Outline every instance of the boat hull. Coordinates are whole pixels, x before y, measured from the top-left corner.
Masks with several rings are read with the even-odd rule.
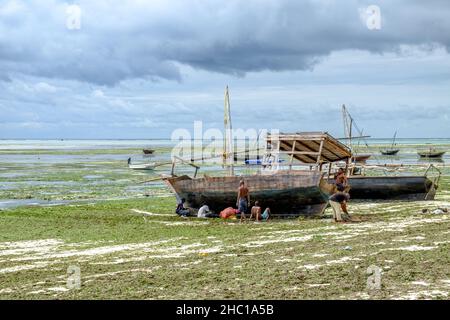
[[[428,178],[424,176],[395,176],[377,177],[359,176],[357,177],[350,177],[348,181],[350,188],[349,192],[352,199],[369,199],[392,200],[433,200],[435,196],[437,186]]]
[[[395,149],[393,150],[382,150],[380,151],[382,155],[396,155],[399,151],[399,149]]]
[[[154,170],[155,166],[156,165],[152,164],[150,165],[129,165],[129,168],[133,170]]]
[[[371,156],[371,154],[357,154],[352,157],[352,162],[361,163],[365,163]]]
[[[424,152],[419,152],[418,155],[422,158],[440,158],[447,152],[438,152],[434,153]]]
[[[188,206],[197,209],[206,203],[212,212],[218,213],[228,207],[236,207],[237,193],[240,180],[244,180],[249,189],[252,206],[257,200],[263,208],[270,207],[273,217],[294,217],[302,215],[310,215],[321,214],[326,207],[333,186],[323,180],[320,173],[311,171],[292,171],[288,173],[277,173],[269,175],[258,175],[223,177],[209,177],[193,179],[186,176],[164,179],[178,199],[185,198]]]

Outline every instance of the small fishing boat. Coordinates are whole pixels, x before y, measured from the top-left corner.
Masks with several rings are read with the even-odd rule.
[[[361,163],[365,163],[371,156],[371,154],[353,154],[352,158],[352,162]]]
[[[396,155],[399,151],[399,149],[386,149],[384,150],[380,150],[381,154],[384,155]]]
[[[132,158],[128,158],[128,162],[127,160],[128,166],[129,168],[135,170],[154,170],[154,168],[158,165],[155,163],[146,163],[132,164],[131,159]]]
[[[394,149],[395,143],[397,132],[395,132],[394,136],[393,141],[390,148],[380,150],[381,154],[384,155],[396,155],[399,151],[399,149]]]
[[[440,158],[447,152],[445,151],[439,150],[433,147],[430,148],[425,150],[420,150],[418,151],[418,155],[423,158]]]
[[[147,155],[150,155],[154,153],[156,151],[152,149],[143,149],[143,153]]]
[[[152,164],[130,164],[129,167],[130,169],[137,170],[154,170],[154,169],[156,165],[155,163],[150,163]]]

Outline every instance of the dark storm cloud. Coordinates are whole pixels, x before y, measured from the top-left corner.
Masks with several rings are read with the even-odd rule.
[[[162,1],[89,1],[81,0],[77,2],[81,9],[81,30],[70,30],[66,28],[66,3],[54,0],[26,1],[0,0],[0,79],[13,78],[17,75],[25,75],[82,81],[96,84],[113,85],[123,80],[136,78],[182,80],[179,63],[210,71],[241,76],[248,72],[267,70],[273,71],[310,69],[333,51],[348,49],[359,49],[379,53],[398,50],[402,44],[430,47],[438,45],[450,48],[450,3],[446,1],[330,1],[286,1],[280,0],[254,1],[188,1],[182,0]],[[372,4],[380,6],[382,22],[381,30],[369,30],[365,23],[365,9]]]

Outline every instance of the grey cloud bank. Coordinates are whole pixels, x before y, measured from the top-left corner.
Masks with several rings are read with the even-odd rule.
[[[396,126],[401,128],[405,136],[445,136],[449,125],[450,107],[450,55],[450,3],[446,1],[283,1],[200,1],[163,0],[141,1],[75,1],[81,9],[80,29],[67,29],[67,8],[70,3],[53,0],[30,1],[6,0],[0,2],[0,137],[42,137],[127,138],[168,137],[172,130],[181,126],[191,128],[193,120],[204,120],[208,126],[221,126],[223,89],[227,83],[231,86],[232,110],[236,125],[258,127],[279,127],[285,130],[317,129],[340,133],[339,108],[342,103],[349,104],[372,135],[389,136]],[[365,8],[374,4],[381,8],[381,30],[367,29]],[[422,127],[422,132],[417,132],[416,126]]]
[[[36,1],[5,1],[0,8],[0,65],[3,75],[10,78],[15,74],[20,74],[78,80],[103,85],[113,85],[122,80],[141,77],[170,79],[180,81],[182,77],[177,62],[210,71],[242,75],[247,72],[266,70],[303,70],[312,68],[334,50],[357,49],[379,52],[398,50],[401,44],[450,47],[450,32],[442,32],[450,29],[450,5],[443,1],[346,1],[290,1],[282,0],[256,1],[187,1],[183,0],[159,1],[76,1],[81,9],[81,22],[79,31],[66,28],[66,20],[70,17],[66,14],[67,4],[56,0]],[[365,8],[375,3],[380,6],[382,14],[382,28],[375,32],[367,28],[364,20]]]

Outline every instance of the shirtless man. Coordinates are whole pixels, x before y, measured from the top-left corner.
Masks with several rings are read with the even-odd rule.
[[[345,222],[352,221],[350,215],[347,210],[347,202],[349,201],[350,197],[348,193],[344,192],[344,187],[342,186],[338,186],[338,192],[329,197],[329,202],[333,210],[333,217],[336,223],[337,222]]]
[[[240,220],[241,222],[246,219],[245,215],[248,207],[248,205],[250,202],[250,197],[248,188],[245,185],[245,183],[242,179],[240,182],[240,186],[239,186],[237,199],[236,206],[237,206],[240,213]]]
[[[251,208],[251,212],[250,219],[251,220],[254,215],[255,217],[255,219],[258,223],[261,217],[261,208],[258,201],[256,201],[254,206]]]
[[[347,185],[348,180],[343,169],[341,168],[340,167],[335,177],[335,183],[338,188],[341,186],[344,187]]]

